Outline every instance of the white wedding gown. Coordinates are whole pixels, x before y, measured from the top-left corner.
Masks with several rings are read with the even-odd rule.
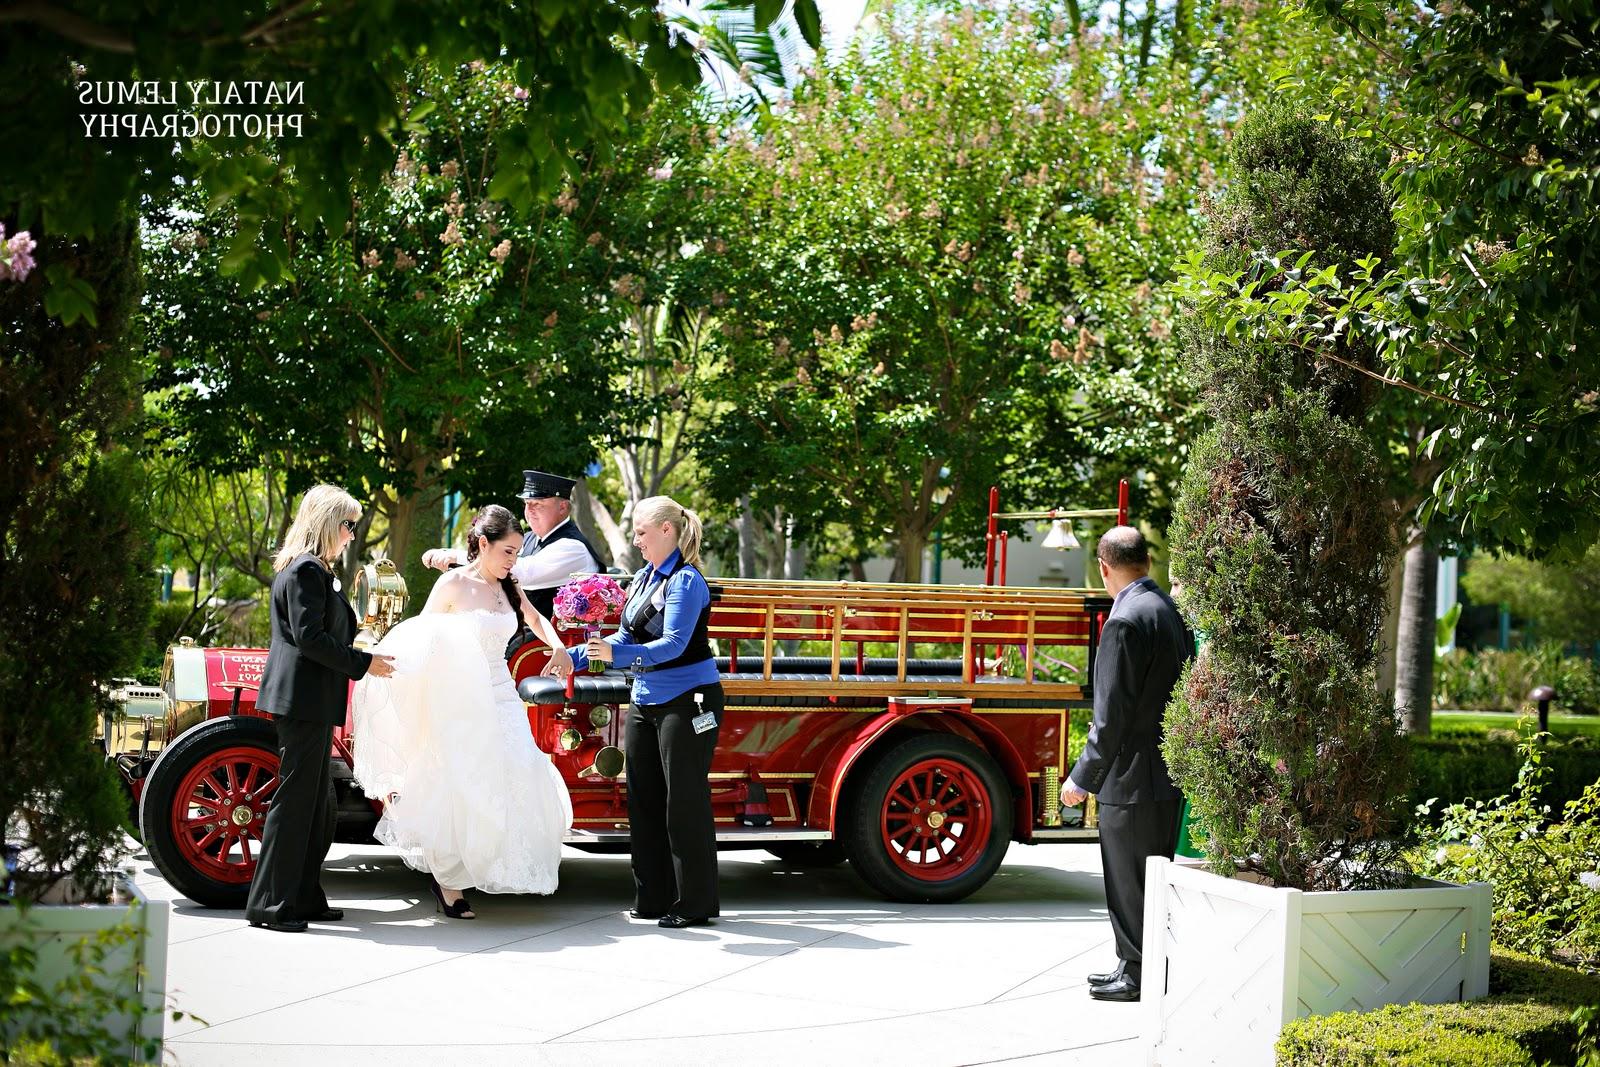
[[[550,894],[557,888],[560,844],[574,817],[568,790],[549,756],[534,745],[525,709],[502,654],[517,625],[510,611],[475,610],[422,614],[395,627],[373,650],[394,656],[395,674],[389,679],[363,678],[353,696],[354,773],[367,795],[387,803],[374,837],[397,850],[411,868],[430,873],[445,888],[504,893]]]

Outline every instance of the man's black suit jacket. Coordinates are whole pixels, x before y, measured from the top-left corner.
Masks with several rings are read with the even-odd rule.
[[[337,726],[345,722],[349,681],[366,675],[372,656],[351,647],[357,632],[356,614],[335,587],[333,574],[311,553],[299,555],[274,578],[271,594],[271,640],[256,707],[276,715]]]
[[[1172,601],[1149,577],[1143,577],[1121,592],[1102,628],[1093,671],[1093,719],[1086,744],[1070,775],[1071,780],[1106,804],[1130,804],[1175,799],[1182,795],[1171,778],[1161,751],[1163,713],[1185,662],[1193,655],[1194,640]]]

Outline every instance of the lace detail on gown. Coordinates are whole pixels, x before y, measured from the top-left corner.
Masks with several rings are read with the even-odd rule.
[[[376,839],[396,849],[410,867],[432,874],[444,887],[502,893],[552,893],[557,887],[561,840],[573,821],[568,788],[548,755],[534,745],[525,710],[502,654],[517,625],[511,612],[480,610],[419,615],[396,626],[374,649],[395,656],[396,673],[390,679],[363,678],[352,697],[356,777],[367,796],[382,800],[397,792],[374,832]]]

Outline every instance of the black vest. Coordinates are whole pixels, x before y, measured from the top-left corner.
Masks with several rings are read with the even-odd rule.
[[[575,523],[569,520],[553,532],[542,543],[532,532],[526,533],[519,557],[534,555],[543,548],[562,539],[575,539],[586,549],[593,562],[593,571],[604,572],[599,555]],[[555,595],[561,584],[566,583],[564,578],[556,585],[543,588],[524,588],[524,592],[532,606],[548,619],[553,618],[553,604]]]
[[[681,571],[687,569],[699,574],[698,568],[681,562],[678,569],[667,579],[652,575],[650,580],[635,580],[623,609],[621,619],[622,628],[629,637],[629,643],[642,644],[663,637],[665,612],[653,604],[653,593],[660,586]],[[700,614],[682,653],[672,660],[652,665],[647,670],[654,671],[698,663],[713,658],[707,635],[710,610],[710,600]]]

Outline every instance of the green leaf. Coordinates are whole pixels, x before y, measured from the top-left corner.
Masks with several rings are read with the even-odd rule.
[[[785,0],[755,0],[754,7],[754,13],[755,27],[757,31],[766,31],[783,11]]]
[[[816,0],[794,0],[793,16],[804,40],[812,49],[820,49],[822,42],[822,26]]]

